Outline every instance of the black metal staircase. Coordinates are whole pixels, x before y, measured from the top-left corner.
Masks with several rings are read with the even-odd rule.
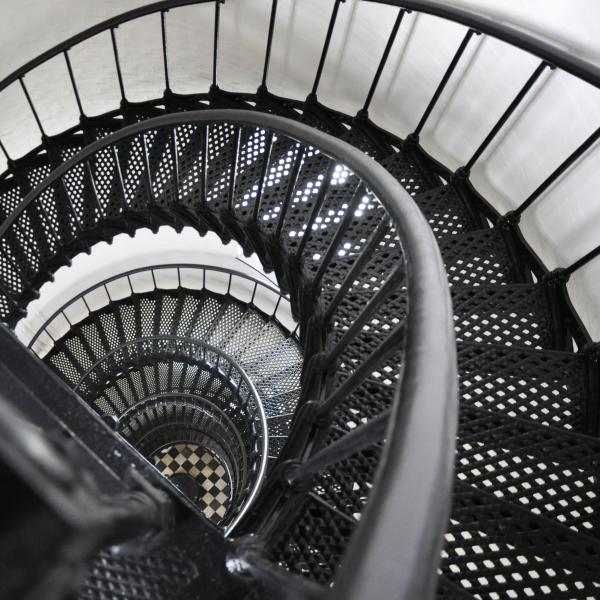
[[[105,280],[69,301],[40,328],[29,345],[76,393],[69,406],[86,405],[100,416],[69,420],[53,393],[45,404],[99,457],[94,428],[148,459],[173,485],[159,479],[175,513],[164,537],[99,544],[76,597],[94,600],[121,600],[217,597],[278,598],[425,598],[437,591],[437,598],[600,598],[598,522],[598,353],[570,306],[565,284],[570,274],[596,256],[593,251],[567,269],[548,274],[526,246],[518,229],[519,215],[538,198],[534,194],[517,213],[498,216],[471,188],[467,173],[545,68],[552,65],[600,84],[593,68],[525,36],[432,2],[404,2],[363,110],[352,118],[319,104],[316,93],[341,1],[336,0],[312,94],[303,102],[273,96],[265,87],[277,4],[273,1],[263,82],[256,94],[230,94],[217,88],[219,2],[215,3],[214,83],[209,93],[181,97],[169,89],[164,12],[186,2],[164,2],[128,13],[82,34],[81,40],[101,31],[111,31],[123,103],[120,109],[99,117],[84,116],[73,71],[69,72],[82,117],[79,126],[51,139],[42,131],[42,146],[10,164],[0,181],[0,318],[13,329],[56,270],[99,242],[143,228],[191,228],[237,243],[276,276],[279,288],[222,268],[162,264],[117,275],[126,292],[113,299]],[[452,174],[420,148],[417,137],[475,32],[498,36],[540,56],[545,60],[466,167]],[[406,10],[419,10],[454,20],[470,28],[414,134],[404,141],[376,127],[368,118],[369,103]],[[127,101],[114,31],[118,24],[151,13],[161,16],[166,84],[165,97],[135,104]],[[30,356],[22,367],[5,358],[22,379],[43,367]],[[168,290],[156,284],[154,273],[174,269],[178,283]],[[218,294],[205,283],[210,270],[223,276],[224,286]],[[560,174],[595,141],[593,136],[556,171]],[[11,77],[24,86],[24,75],[48,57],[40,57]],[[278,316],[284,305],[298,327],[287,329]],[[456,357],[451,336],[447,284],[453,304]],[[203,270],[196,286],[186,283],[184,270]],[[144,273],[154,280],[150,290],[136,286],[135,277]],[[121,474],[121,457],[103,458],[108,469]],[[96,308],[87,301],[102,288],[107,300]],[[214,572],[199,563],[214,546]],[[460,406],[456,442],[454,406],[456,380]],[[48,53],[65,56],[78,37]],[[454,443],[454,492],[449,498]],[[448,276],[442,277],[435,241]],[[68,318],[78,305],[81,318]]]

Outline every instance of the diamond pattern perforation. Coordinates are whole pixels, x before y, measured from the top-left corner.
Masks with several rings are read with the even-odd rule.
[[[298,574],[304,575],[322,584],[328,584],[333,578],[335,572],[338,567],[355,524],[353,520],[342,518],[311,497],[308,497],[289,526],[285,528],[274,542],[270,552],[271,558],[284,568]]]
[[[131,554],[120,553],[116,555],[109,551],[103,551],[96,558],[87,573],[83,584],[78,593],[78,599],[84,600],[170,600],[189,585],[197,576],[197,569],[192,561],[182,556],[182,552],[172,549],[168,551],[159,551]]]
[[[541,427],[519,418],[512,418],[465,406],[460,412],[460,420],[456,469],[459,480],[469,483],[530,510],[533,514],[541,514],[577,531],[582,531],[597,538],[600,534],[597,514],[600,507],[599,491],[597,483],[600,457],[600,443],[597,439],[547,427]]]
[[[443,573],[451,580],[464,587],[471,593],[487,598],[525,598],[536,596],[552,598],[596,598],[600,582],[596,567],[600,554],[600,546],[597,541],[573,532],[550,521],[531,515],[527,511],[460,483],[455,485],[454,502],[442,562]]]
[[[524,417],[540,424],[559,426],[577,431],[582,431],[584,400],[586,396],[586,376],[585,361],[582,356],[564,352],[550,351],[539,351],[493,345],[463,343],[458,343],[458,355],[460,394],[463,403],[486,408],[512,416]]]
[[[552,330],[552,323],[545,290],[542,285],[505,285],[507,286],[452,287],[455,329],[458,340],[482,343],[496,343],[511,346],[525,346],[538,349],[553,347]]]
[[[498,229],[483,229],[459,235],[450,236],[440,241],[440,249],[447,270],[449,283],[453,285],[479,285],[506,284],[514,281],[511,262],[501,233]]]
[[[476,229],[476,228],[462,199],[452,186],[447,185],[430,190],[420,192],[414,196],[416,202],[419,206],[427,219],[434,233],[439,240],[449,236],[461,234]]]
[[[406,153],[399,151],[381,160],[381,164],[395,177],[409,194],[414,197],[418,194],[430,188],[430,184],[428,183],[426,178]]]

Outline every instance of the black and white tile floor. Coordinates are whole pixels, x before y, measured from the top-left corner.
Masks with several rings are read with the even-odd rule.
[[[163,449],[153,456],[153,461],[156,467],[163,475],[176,481],[182,475],[191,477],[197,484],[198,492],[195,499],[201,507],[203,513],[208,519],[217,524],[223,519],[229,507],[231,499],[231,483],[227,472],[224,466],[214,454],[205,448],[194,444],[179,443]]]

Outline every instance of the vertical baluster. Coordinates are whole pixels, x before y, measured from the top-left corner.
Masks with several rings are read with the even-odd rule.
[[[253,221],[256,222],[258,218],[260,207],[265,186],[266,178],[270,164],[273,145],[273,133],[271,132],[267,133],[266,145],[266,151],[264,155],[261,171],[257,195],[253,208]]]
[[[234,201],[235,189],[238,175],[239,165],[239,161],[241,130],[241,126],[238,125],[235,132],[234,145],[234,160],[232,166],[231,177],[229,189],[228,206],[229,211],[233,211],[234,206],[233,199]]]
[[[27,88],[24,81],[23,77],[19,77],[19,81],[27,101],[33,114],[34,118],[41,133],[42,139],[46,139],[47,137],[38,114],[32,101]]]
[[[121,168],[117,150],[116,146],[113,145],[112,148],[113,157],[115,162],[115,167],[121,190],[121,194],[120,201],[124,213],[126,213],[128,209],[127,204],[127,197],[125,184]]]
[[[168,65],[167,45],[166,26],[165,20],[166,16],[166,10],[161,10],[161,33],[162,41],[163,61],[165,84],[165,94],[167,95],[171,93],[170,84]]]
[[[208,124],[200,124],[201,131],[202,159],[202,166],[200,175],[201,183],[201,200],[202,204],[206,204],[208,199],[207,186],[208,153],[209,139],[209,135]]]
[[[600,126],[546,178],[514,212],[518,217],[534,202],[570,167],[589,149],[600,139]]]
[[[302,164],[303,164],[307,149],[304,147],[299,147],[296,156],[293,166],[288,186],[286,191],[286,195],[282,204],[275,234],[276,239],[280,239],[285,218],[295,192]]]
[[[360,184],[353,196],[343,217],[341,222],[338,227],[334,237],[330,244],[313,280],[314,289],[318,287],[330,263],[334,256],[336,251],[340,244],[342,239],[350,225],[357,209],[365,193],[364,185]]]
[[[303,252],[314,225],[319,212],[325,200],[331,184],[331,180],[335,169],[335,161],[331,160],[325,173],[321,186],[310,215],[296,252],[296,258],[299,259]]]
[[[274,32],[274,28],[276,19],[277,6],[278,0],[272,0],[272,5],[269,26],[266,49],[264,65],[261,85],[258,91],[266,91],[267,87],[266,84],[272,48],[272,44]]]
[[[315,78],[311,92],[307,100],[315,101],[317,92],[328,51],[336,21],[340,4],[346,0],[335,0],[326,35]]]
[[[63,53],[72,87],[80,115],[80,119],[83,119],[85,116],[78,88],[76,82],[69,55],[67,49]]]
[[[115,27],[111,27],[110,31],[113,50],[119,85],[122,102],[123,105],[127,103],[124,86],[117,44],[115,31]]]
[[[524,85],[511,103],[501,116],[484,140],[474,153],[463,169],[467,174],[475,163],[510,117],[546,68],[551,67],[547,62],[542,61]]]
[[[460,45],[451,62],[437,88],[431,100],[417,126],[413,135],[418,138],[422,129],[445,88],[449,80],[465,50],[471,38],[475,34],[479,34],[470,28],[465,35]]]
[[[597,246],[589,252],[566,268],[562,270],[562,277],[564,277],[566,281],[573,273],[581,268],[599,256],[600,256],[600,245]]]
[[[343,299],[348,290],[374,254],[390,225],[387,218],[381,221],[370,237],[365,246],[357,257],[325,312],[323,320],[326,323],[331,320],[333,313]]]
[[[218,90],[217,81],[218,50],[218,43],[220,23],[220,6],[223,0],[216,0],[215,4],[214,27],[213,50],[212,80],[212,90]]]
[[[85,166],[86,174],[89,181],[93,196],[94,202],[98,210],[100,220],[103,216],[103,210],[99,198],[91,166],[88,160],[85,160]]]
[[[4,155],[5,156],[8,167],[10,168],[13,162],[2,141],[0,139],[0,150]]]
[[[359,111],[359,115],[365,117],[367,116],[369,107],[383,71],[388,59],[390,52],[395,40],[403,18],[405,13],[410,12],[405,9],[400,9],[393,26],[386,45],[384,51],[368,93],[363,107],[361,111]]]

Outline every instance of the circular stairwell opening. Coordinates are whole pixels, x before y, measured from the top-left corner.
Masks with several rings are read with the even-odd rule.
[[[188,227],[180,233],[163,226],[156,234],[142,228],[133,236],[118,235],[111,244],[96,244],[89,254],[76,255],[71,266],[59,269],[53,281],[42,286],[40,297],[29,305],[29,314],[17,325],[17,335],[77,392],[81,398],[181,491],[208,520],[230,532],[249,509],[268,471],[283,447],[299,397],[303,358],[289,297],[280,291],[273,278],[265,273],[256,255],[245,257],[240,245],[233,241],[226,245],[212,233],[202,237]]]

